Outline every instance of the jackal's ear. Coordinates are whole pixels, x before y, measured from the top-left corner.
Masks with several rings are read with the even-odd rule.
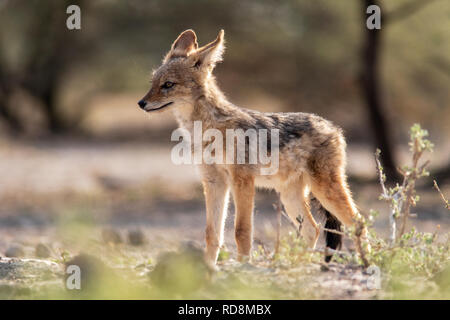
[[[216,39],[212,42],[198,49],[198,50],[191,54],[189,58],[193,60],[194,63],[193,66],[199,68],[205,68],[205,67],[211,71],[215,66],[218,62],[222,61],[222,56],[225,48],[224,43],[224,30],[221,30],[218,35]]]
[[[173,58],[180,57],[187,57],[191,53],[197,50],[198,46],[197,39],[196,35],[194,31],[189,29],[180,34],[174,42],[171,47],[171,49],[164,59],[164,63]]]

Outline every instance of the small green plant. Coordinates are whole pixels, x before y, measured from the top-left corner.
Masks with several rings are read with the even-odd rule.
[[[420,199],[415,190],[415,186],[418,179],[430,175],[426,168],[430,160],[420,163],[421,158],[424,152],[433,152],[433,144],[427,138],[428,134],[427,130],[422,129],[419,124],[414,124],[410,130],[410,140],[409,144],[412,155],[411,165],[404,165],[399,171],[404,178],[401,184],[397,183],[393,188],[386,188],[385,184],[386,178],[381,164],[379,158],[381,151],[377,149],[375,156],[382,192],[380,199],[390,203],[391,213],[389,217],[390,225],[390,239],[391,245],[395,244],[397,238],[401,238],[405,232],[408,219],[410,216],[411,207],[414,207]],[[399,229],[396,227],[399,220],[401,224]]]
[[[219,252],[218,257],[218,261],[225,261],[229,259],[230,257],[230,253],[226,248],[222,247]]]
[[[420,297],[422,293],[411,291],[411,284],[428,283],[432,286],[431,282],[426,282],[432,278],[439,272],[447,268],[450,255],[448,236],[446,241],[437,242],[437,231],[433,233],[427,233],[419,232],[414,228],[407,232],[406,228],[411,208],[415,206],[420,199],[415,188],[417,180],[430,174],[425,168],[430,161],[421,161],[422,154],[433,151],[433,145],[427,138],[428,132],[416,124],[411,127],[410,134],[410,149],[412,156],[411,164],[403,166],[399,171],[403,177],[401,184],[397,183],[394,187],[388,188],[384,185],[386,180],[379,158],[380,150],[375,153],[375,157],[382,191],[380,199],[388,202],[390,206],[389,222],[390,228],[389,243],[378,237],[374,230],[369,231],[372,249],[367,255],[368,262],[381,268],[389,280],[385,288],[391,292],[393,298],[403,298]],[[437,297],[448,296],[448,292],[441,293],[439,290],[435,292]],[[428,287],[424,286],[423,292],[427,292]],[[368,220],[373,221],[374,216]],[[450,279],[446,279],[447,283]]]

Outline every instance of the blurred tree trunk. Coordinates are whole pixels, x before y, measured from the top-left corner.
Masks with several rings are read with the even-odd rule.
[[[19,133],[23,131],[23,127],[20,121],[15,115],[10,108],[10,104],[9,103],[10,99],[11,91],[8,85],[8,81],[6,77],[1,73],[2,71],[0,70],[0,116],[5,123],[11,131],[11,132],[15,134]]]
[[[12,109],[10,105],[10,100],[12,93],[14,82],[10,74],[7,69],[3,64],[4,60],[2,56],[3,49],[4,48],[0,47],[0,117],[6,124],[12,133],[17,134],[23,132],[23,126],[19,119],[15,114]]]
[[[393,147],[395,144],[393,141],[386,116],[387,112],[382,101],[382,84],[380,80],[379,70],[383,30],[385,28],[393,22],[397,22],[408,17],[436,0],[413,0],[404,3],[390,12],[383,12],[380,0],[361,0],[362,6],[363,23],[365,32],[362,54],[362,71],[361,75],[363,96],[367,107],[369,118],[374,135],[376,147],[381,150],[381,159],[384,170],[389,180],[393,180],[399,177],[397,170]],[[371,30],[366,27],[366,21],[367,17],[366,10],[370,5],[378,5],[381,9],[381,29],[375,29]]]
[[[367,17],[366,10],[368,6],[373,5],[381,6],[378,0],[362,0],[363,8],[363,22],[365,33],[362,54],[362,68],[361,72],[362,88],[363,97],[367,108],[370,123],[374,134],[375,146],[381,150],[381,159],[384,170],[388,179],[395,179],[398,175],[394,157],[393,142],[390,132],[389,126],[386,119],[386,113],[382,99],[382,91],[379,72],[380,66],[381,39],[383,27],[383,22],[380,29],[375,29],[371,30],[366,27],[366,21]],[[381,16],[384,16],[382,11]]]
[[[6,124],[12,133],[17,134],[21,133],[23,130],[23,126],[21,122],[9,108],[9,105],[7,101],[9,100],[9,96],[5,94],[3,93],[4,92],[0,93],[0,116]]]
[[[68,2],[64,1],[57,2],[53,1],[46,6],[39,8],[40,12],[39,19],[35,19],[32,23],[33,40],[29,42],[30,57],[26,65],[22,85],[27,90],[41,103],[42,111],[46,118],[49,131],[53,133],[59,133],[67,130],[65,121],[58,110],[57,101],[57,95],[66,65],[70,61],[69,50],[76,50],[76,45],[73,41],[67,43],[69,33],[68,32],[65,21],[67,16],[65,12]]]
[[[39,102],[39,106],[47,122],[47,129],[52,133],[59,133],[68,131],[74,128],[78,119],[65,119],[58,105],[58,94],[62,85],[66,71],[75,61],[77,51],[82,51],[79,34],[75,31],[69,31],[66,27],[66,8],[73,2],[69,0],[62,1],[58,0],[53,0],[42,3],[35,3],[33,8],[35,14],[28,20],[29,32],[27,40],[27,54],[23,62],[23,68],[12,71],[7,69],[8,63],[6,57],[0,56],[0,116],[14,132],[20,133],[24,127],[21,119],[15,116],[14,109],[21,106],[10,106],[10,93],[18,89],[24,90]],[[81,0],[76,3],[81,6],[86,3]],[[0,41],[0,45],[6,45],[5,41]],[[27,2],[20,3],[26,7]]]

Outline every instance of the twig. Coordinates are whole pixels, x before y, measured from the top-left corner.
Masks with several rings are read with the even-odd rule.
[[[380,151],[378,148],[375,154],[375,159],[378,173],[379,177],[379,182],[381,186],[382,190],[382,195],[383,200],[390,201],[394,200],[396,201],[400,201],[401,197],[399,197],[400,193],[398,192],[392,196],[388,194],[385,184],[385,176],[384,176],[379,157],[380,155]],[[390,236],[389,237],[391,246],[395,243],[396,239],[396,211],[393,205],[391,203],[391,211],[389,215]]]
[[[362,241],[361,239],[364,228],[364,224],[361,220],[356,222],[355,231],[355,241],[356,249],[362,261],[365,268],[369,267],[369,263],[366,257],[365,252],[362,245]]]
[[[297,234],[299,233],[299,229],[298,226],[295,225],[294,222],[293,223],[291,219],[281,208],[281,213],[287,220],[292,227],[296,230]]]
[[[388,197],[387,188],[386,190],[385,183],[385,178],[382,169],[379,157],[381,152],[378,148],[375,153],[375,158],[377,169],[377,170],[379,177],[379,182],[382,188],[382,195]]]
[[[269,251],[264,244],[264,243],[261,239],[255,238],[254,237],[254,242],[260,246],[263,250],[265,255],[267,256],[269,255]]]
[[[419,161],[425,150],[425,149],[420,146],[421,144],[420,137],[415,137],[412,143],[412,150],[413,154],[412,161],[412,168],[403,173],[404,177],[403,189],[405,197],[404,196],[405,201],[404,206],[402,206],[401,214],[402,218],[402,224],[400,229],[399,236],[400,237],[404,234],[406,227],[407,221],[410,216],[410,210],[411,206],[415,206],[416,202],[414,198],[415,194],[415,186],[417,179],[424,175],[425,167],[429,164],[429,160],[425,161],[422,165],[419,166]]]
[[[403,235],[405,231],[408,218],[410,215],[410,210],[411,206],[413,203],[413,197],[415,182],[415,178],[411,178],[411,181],[407,183],[406,194],[406,200],[404,204],[401,217],[402,217],[402,221],[399,233],[399,238]]]
[[[280,198],[279,194],[277,194],[278,196],[277,203],[273,206],[276,208],[277,214],[277,226],[276,230],[277,232],[276,239],[275,250],[274,254],[277,255],[279,252],[280,245],[281,229],[281,225],[282,207]]]
[[[348,235],[343,232],[337,230],[326,228],[321,226],[321,224],[319,224],[319,228],[324,231],[336,234],[343,236],[347,236]]]
[[[278,212],[276,213],[280,212],[277,210],[280,210],[282,216],[284,216],[291,226],[296,230],[297,234],[299,234],[299,227],[296,225],[295,224],[290,217],[286,214],[282,208],[281,201],[278,199],[277,203],[273,204],[274,209]],[[298,219],[297,220],[298,222]],[[300,221],[299,222],[300,224]]]
[[[450,204],[449,202],[445,197],[441,191],[435,179],[434,181],[433,179],[434,187],[438,192],[445,205],[445,208],[449,210],[450,210]]]

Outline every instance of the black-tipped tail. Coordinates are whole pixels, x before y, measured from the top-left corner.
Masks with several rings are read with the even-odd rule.
[[[340,250],[342,243],[342,235],[328,231],[324,231],[326,244],[326,247],[336,250]],[[325,228],[328,229],[332,230],[341,231],[341,222],[328,211],[325,209],[323,209],[325,213],[326,217],[326,219]],[[326,255],[325,260],[325,262],[329,263],[332,257],[332,254],[328,255]]]

